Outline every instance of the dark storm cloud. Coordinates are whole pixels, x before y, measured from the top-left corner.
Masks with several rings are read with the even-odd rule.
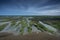
[[[24,13],[27,12],[27,13],[32,13],[32,14],[37,13],[37,14],[48,14],[49,13],[49,14],[54,14],[55,13],[55,14],[59,14],[60,15],[60,0],[0,0],[0,15],[1,13],[4,12],[3,14],[5,13],[7,13],[7,14],[10,12],[12,13],[17,13],[18,11],[19,13],[24,12]],[[14,12],[15,11],[15,12]],[[19,11],[20,11],[20,12]],[[49,12],[50,12],[50,13]]]
[[[43,6],[50,5],[60,4],[60,0],[0,0],[0,4],[1,6],[4,5],[14,6],[14,5],[18,7],[22,6],[26,7],[31,6],[39,7]]]

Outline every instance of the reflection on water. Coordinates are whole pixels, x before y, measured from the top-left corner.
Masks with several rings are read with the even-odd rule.
[[[42,23],[44,22],[39,21],[40,25],[41,23],[42,25],[50,30],[55,31],[53,32],[57,32],[57,29],[52,26]]]
[[[0,23],[0,25],[2,25],[8,23],[8,25],[1,32],[9,32],[9,33],[13,33],[14,35],[17,35],[21,33],[20,30],[22,28],[22,24],[19,24],[21,21],[16,21],[16,24],[12,26],[11,26],[12,23],[11,22],[3,22],[3,23]],[[25,19],[26,20],[27,27],[23,27],[24,29],[23,29],[23,34],[27,34],[28,33],[28,28],[27,27],[31,27],[32,28],[32,31],[31,32],[36,32],[39,33],[39,32],[42,32],[41,30],[39,30],[36,27],[32,25],[32,26],[30,26],[30,22],[31,20],[28,20],[28,18]],[[54,33],[57,33],[58,30],[55,28],[42,22],[42,21],[39,21],[39,23],[45,27],[49,30],[53,31]],[[24,21],[23,22],[24,23]],[[19,24],[19,25],[18,24]],[[24,25],[24,24],[23,24]],[[16,26],[17,25],[17,26]]]
[[[60,34],[57,29],[52,26],[49,25],[44,23],[41,21],[38,22],[41,24],[49,30],[53,31],[56,36],[56,33],[59,37]],[[50,34],[50,33],[49,32],[49,34]]]
[[[32,26],[32,32],[37,32],[37,33],[42,31],[40,30],[39,30],[34,26]]]
[[[1,32],[7,32],[10,28],[11,23],[9,21],[8,24]]]

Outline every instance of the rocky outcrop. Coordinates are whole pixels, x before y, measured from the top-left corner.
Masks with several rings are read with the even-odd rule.
[[[0,40],[59,40],[60,38],[53,35],[50,35],[44,32],[39,32],[41,33],[36,34],[38,33],[32,33],[24,35],[17,35],[15,36],[10,33],[0,33]],[[1,36],[1,34],[2,34],[2,35]]]

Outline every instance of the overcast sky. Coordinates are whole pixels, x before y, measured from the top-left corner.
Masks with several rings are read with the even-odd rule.
[[[60,0],[0,0],[0,15],[60,15]]]

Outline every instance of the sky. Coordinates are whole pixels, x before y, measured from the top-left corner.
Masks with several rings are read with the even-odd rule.
[[[0,15],[60,15],[60,0],[0,0]]]

